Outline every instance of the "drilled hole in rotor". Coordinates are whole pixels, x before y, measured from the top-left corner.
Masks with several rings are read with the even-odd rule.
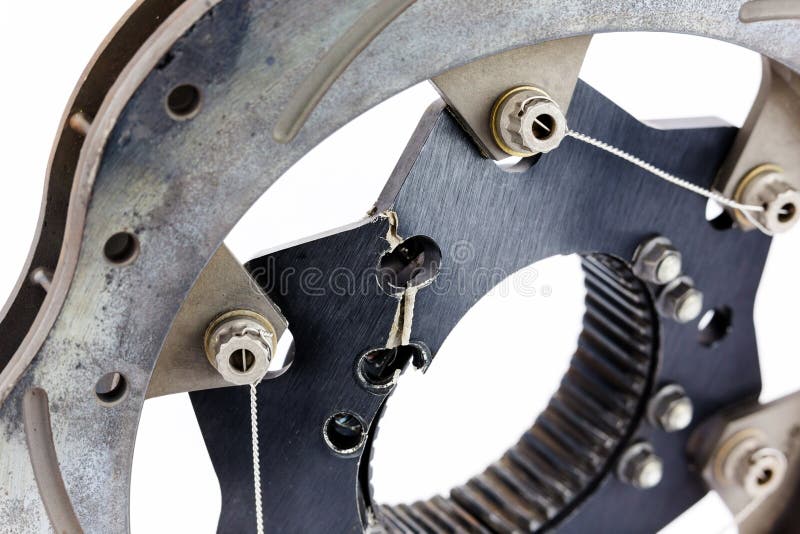
[[[124,397],[127,392],[127,381],[121,373],[117,372],[112,372],[104,375],[98,380],[95,386],[95,393],[99,401],[104,404],[111,405],[117,403]]]
[[[228,360],[230,367],[235,371],[244,374],[250,371],[253,367],[255,363],[255,355],[250,350],[244,349],[238,349],[231,353]]]
[[[189,84],[184,84],[173,88],[167,97],[166,103],[167,109],[171,116],[179,121],[193,117],[199,109],[201,101],[201,94],[198,88]]]
[[[701,345],[711,348],[716,346],[727,336],[731,329],[732,323],[732,312],[730,308],[726,306],[719,308],[710,310],[705,313],[698,324],[698,340]]]
[[[428,237],[419,235],[408,238],[395,247],[392,251],[382,256],[379,265],[379,283],[384,290],[391,293],[415,287],[421,287],[433,281],[438,274],[441,265],[442,253],[435,241]]]
[[[532,127],[532,132],[535,138],[539,140],[547,140],[553,135],[556,127],[556,119],[552,116],[548,114],[539,114],[534,120]]]
[[[778,214],[778,218],[779,222],[784,223],[791,221],[794,217],[796,213],[796,209],[795,205],[791,203],[787,203],[782,206]]]
[[[324,437],[327,444],[335,453],[342,455],[347,455],[356,453],[363,445],[366,439],[366,431],[365,426],[361,419],[353,413],[347,412],[338,412],[330,417],[326,422],[323,431]]]
[[[119,265],[128,263],[134,260],[138,253],[139,247],[136,236],[128,232],[120,232],[111,236],[106,242],[104,246],[104,254],[109,262]]]

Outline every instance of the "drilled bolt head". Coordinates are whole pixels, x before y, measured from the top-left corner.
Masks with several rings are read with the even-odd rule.
[[[275,352],[275,333],[273,327],[263,316],[247,310],[239,310],[221,315],[211,323],[206,331],[205,340],[206,353],[209,360],[225,380],[233,384],[246,385],[256,383],[266,375]]]
[[[751,429],[746,429],[733,436],[728,446],[724,448],[727,452],[721,460],[721,474],[725,482],[739,486],[752,498],[760,498],[773,492],[782,484],[786,477],[788,468],[788,461],[786,455],[779,449],[765,445],[766,439],[762,433]]]
[[[700,314],[703,308],[703,296],[701,292],[695,288],[692,281],[687,277],[681,277],[665,286],[658,298],[656,304],[657,309],[662,316],[670,318],[680,323],[687,323],[697,318]]]
[[[763,206],[764,210],[759,212],[751,212],[750,216],[758,222],[763,228],[772,233],[780,233],[791,229],[797,222],[800,215],[800,192],[790,184],[785,175],[776,167],[769,164],[755,170],[743,180],[743,186],[736,196],[744,204]],[[752,222],[738,212],[737,217],[744,227],[753,227]]]
[[[640,489],[648,489],[657,486],[663,478],[663,462],[655,453],[652,446],[647,442],[639,442],[630,446],[623,452],[617,465],[617,476],[623,482]]]
[[[638,248],[634,256],[633,267],[634,274],[641,279],[652,284],[661,285],[667,284],[680,276],[682,269],[682,256],[667,238],[659,236],[642,243]]]
[[[676,384],[670,384],[662,388],[652,396],[648,404],[648,417],[651,422],[668,432],[674,432],[682,430],[689,426],[693,418],[693,405],[690,398],[686,394],[682,387]]]
[[[567,133],[567,122],[562,110],[545,92],[535,87],[522,86],[510,90],[499,98],[493,109],[491,125],[495,140],[500,148],[511,156],[526,157],[548,152],[558,147]]]

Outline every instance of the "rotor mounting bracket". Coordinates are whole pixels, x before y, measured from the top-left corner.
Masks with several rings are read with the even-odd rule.
[[[583,61],[592,36],[579,36],[518,48],[479,60],[446,72],[432,79],[432,83],[465,129],[485,156],[497,160],[508,158],[509,154],[502,149],[495,140],[490,125],[492,108],[496,100],[511,87],[528,85],[532,84],[544,90],[559,106],[566,113],[572,98]]]

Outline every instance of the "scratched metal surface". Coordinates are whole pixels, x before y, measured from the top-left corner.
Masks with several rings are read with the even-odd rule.
[[[631,165],[571,139],[524,174],[507,173],[481,157],[448,114],[441,114],[393,203],[402,237],[424,234],[436,240],[444,254],[442,271],[435,284],[418,292],[411,337],[428,345],[434,354],[460,318],[492,285],[474,283],[483,271],[511,273],[538,260],[557,254],[601,252],[630,259],[638,242],[655,233],[667,235],[684,254],[685,272],[694,278],[710,306],[731,306],[735,327],[719,346],[711,350],[698,344],[696,323],[682,325],[662,320],[662,360],[656,383],[676,381],[683,385],[695,403],[697,422],[730,402],[757,396],[761,386],[752,316],[753,301],[770,241],[762,234],[714,230],[704,219],[705,199],[669,185]],[[265,514],[271,532],[360,532],[358,477],[359,458],[338,458],[327,449],[322,437],[322,423],[336,410],[347,409],[372,422],[384,399],[360,389],[352,372],[359,353],[386,343],[397,301],[377,291],[374,278],[356,277],[370,291],[336,295],[327,283],[345,269],[359,274],[376,265],[380,254],[388,248],[384,218],[355,229],[254,260],[248,266],[286,315],[295,338],[296,362],[287,375],[259,386],[261,455]],[[603,488],[561,523],[559,532],[654,532],[704,494],[702,482],[688,470],[683,452],[690,430],[668,435],[643,425],[636,434],[650,439],[666,463],[664,480],[658,488],[640,492],[609,478],[597,484]],[[616,144],[701,185],[709,185],[736,132],[731,128],[661,131],[640,124],[581,81],[568,116],[572,127]],[[246,388],[192,393],[192,400],[222,488],[223,503],[218,532],[242,532],[254,525],[250,464],[242,461],[249,452],[249,415]],[[315,268],[319,281],[310,286],[301,274]]]
[[[95,137],[106,141],[81,155],[83,173],[75,179],[80,201],[69,209],[87,214],[75,232],[81,237],[75,272],[63,301],[54,302],[52,329],[30,349],[36,355],[0,407],[0,519],[0,529],[10,532],[46,532],[51,529],[37,492],[20,422],[20,399],[29,387],[45,388],[50,398],[55,444],[68,492],[86,532],[127,532],[130,466],[140,411],[155,360],[176,311],[205,263],[250,204],[311,147],[360,113],[402,89],[464,62],[509,48],[582,33],[633,30],[670,31],[710,36],[747,46],[798,68],[800,52],[793,20],[747,24],[738,21],[738,0],[656,0],[642,4],[633,0],[543,0],[538,2],[421,0],[404,13],[359,56],[331,90],[292,145],[277,145],[271,137],[276,118],[299,83],[323,54],[371,2],[367,0],[328,1],[225,0],[215,7],[205,0],[187,2],[210,9],[175,45],[166,62],[143,54],[132,61],[137,65],[159,64],[131,96],[123,113]],[[184,81],[198,83],[204,94],[202,112],[191,121],[171,123],[162,109],[167,90]],[[111,233],[125,229],[137,232],[142,251],[136,262],[123,268],[108,266],[101,257],[102,245]],[[123,371],[131,384],[125,401],[110,408],[99,405],[92,394],[96,378],[111,370]]]

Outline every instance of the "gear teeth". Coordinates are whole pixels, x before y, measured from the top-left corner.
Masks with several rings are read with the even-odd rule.
[[[535,532],[546,528],[571,508],[609,468],[614,458],[641,416],[656,364],[658,343],[657,322],[648,290],[621,260],[606,255],[592,255],[582,258],[586,290],[584,328],[578,340],[578,347],[560,387],[536,422],[506,454],[485,471],[452,490],[449,499],[439,496],[413,505],[379,506],[376,514],[383,527],[390,533]]]

